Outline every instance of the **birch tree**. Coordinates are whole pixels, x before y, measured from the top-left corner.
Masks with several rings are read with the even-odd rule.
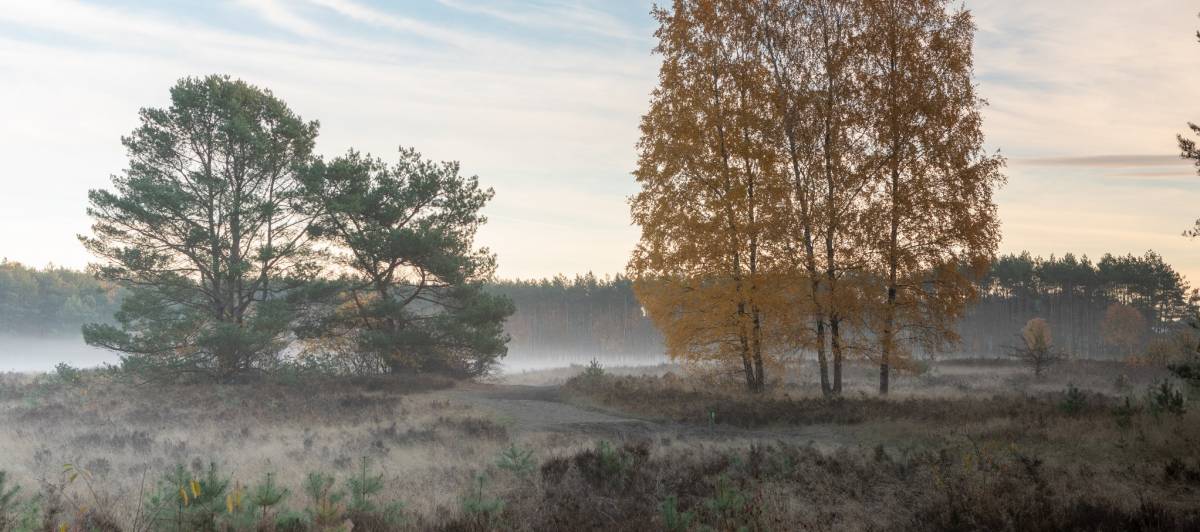
[[[1002,181],[1003,158],[984,152],[980,112],[983,102],[975,93],[972,75],[973,24],[969,11],[950,11],[946,0],[866,0],[863,5],[866,30],[861,43],[867,52],[864,97],[871,118],[871,154],[878,162],[865,224],[871,231],[874,250],[872,277],[879,279],[872,325],[879,340],[879,393],[887,394],[891,367],[901,353],[916,344],[935,349],[955,340],[954,325],[977,292],[972,277],[981,277],[999,242],[999,223],[991,193]]]

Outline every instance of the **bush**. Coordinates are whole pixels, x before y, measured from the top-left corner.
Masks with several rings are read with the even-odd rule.
[[[574,456],[574,463],[579,472],[588,483],[596,487],[618,490],[627,483],[631,469],[636,468],[645,461],[649,453],[649,447],[647,443],[627,443],[618,448],[613,446],[609,441],[599,440],[594,450],[586,450]]]
[[[586,379],[598,379],[604,377],[606,373],[602,365],[597,359],[593,358],[584,369],[581,375]]]
[[[669,532],[683,532],[690,530],[695,519],[695,511],[687,511],[681,512],[678,508],[678,501],[676,495],[669,495],[663,502],[661,506],[661,516],[663,520],[665,529]]]
[[[342,491],[333,491],[336,480],[332,475],[327,475],[321,472],[309,472],[304,483],[304,492],[309,498],[309,506],[305,512],[309,521],[317,528],[322,530],[339,525],[344,521],[345,508],[340,504],[345,495]]]
[[[502,452],[496,466],[500,468],[511,472],[518,477],[525,480],[537,467],[536,462],[533,458],[533,449],[521,449],[514,444]]]
[[[1060,411],[1069,416],[1075,416],[1083,411],[1086,405],[1086,394],[1073,384],[1070,384],[1064,393],[1064,397],[1059,404]]]
[[[1113,416],[1118,428],[1124,430],[1132,426],[1133,418],[1137,412],[1137,408],[1130,397],[1125,397],[1122,403],[1118,404],[1113,410]]]
[[[714,496],[704,501],[704,506],[709,512],[712,522],[717,524],[717,529],[724,530],[738,530],[749,529],[748,525],[754,521],[754,511],[749,499],[731,482],[727,476],[723,475],[717,478]]]
[[[1196,339],[1194,332],[1181,330],[1153,337],[1147,346],[1144,359],[1146,364],[1158,367],[1164,367],[1186,359],[1189,355],[1195,351]]]
[[[1163,379],[1157,384],[1150,387],[1147,392],[1147,400],[1149,411],[1157,417],[1164,413],[1181,416],[1186,412],[1185,399],[1182,391],[1176,388],[1169,379]]]
[[[58,363],[55,367],[54,379],[59,383],[67,385],[78,385],[82,380],[83,372],[79,369],[72,366],[66,363]]]
[[[251,494],[250,500],[256,508],[261,509],[262,519],[264,523],[268,521],[269,512],[284,501],[289,494],[289,490],[278,486],[275,481],[273,473],[266,473],[264,481],[255,487]]]
[[[383,490],[383,474],[375,475],[369,473],[369,459],[364,455],[360,460],[360,466],[357,474],[347,479],[347,488],[350,494],[349,510],[353,512],[368,513],[376,511],[377,507],[372,499]]]
[[[476,478],[476,484],[462,500],[462,511],[475,526],[483,530],[494,528],[498,523],[505,506],[504,501],[498,498],[492,498],[485,495],[484,490],[486,476],[480,473]]]
[[[193,475],[182,465],[177,465],[174,470],[164,475],[158,484],[156,492],[151,495],[147,505],[149,525],[153,529],[181,529],[206,530],[216,528],[218,515],[235,513],[226,508],[230,501],[226,496],[231,481],[219,474],[215,462],[202,474]],[[239,489],[231,495],[240,502],[241,494]]]
[[[1065,359],[1066,354],[1054,346],[1049,324],[1043,318],[1033,318],[1027,322],[1020,335],[1020,345],[1011,349],[1010,356],[1022,361],[1032,368],[1036,376],[1040,377],[1048,367]]]

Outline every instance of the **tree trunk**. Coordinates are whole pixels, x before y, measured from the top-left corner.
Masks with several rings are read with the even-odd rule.
[[[840,334],[840,318],[834,315],[830,320],[830,328],[831,346],[833,357],[833,395],[840,396],[843,390],[842,381],[842,367],[843,355]]]
[[[888,298],[885,321],[885,327],[883,333],[881,352],[880,370],[879,393],[882,395],[887,395],[889,391],[890,371],[890,360],[893,349],[895,332],[894,328],[895,324],[895,310],[896,288],[894,279],[895,275],[893,269],[893,279],[888,291]]]
[[[752,392],[757,392],[756,381],[753,366],[750,343],[745,330],[743,326],[739,325],[739,332],[738,333],[741,351],[741,356],[743,364],[747,389]],[[744,311],[744,304],[740,303],[738,312],[741,316]]]
[[[753,351],[752,353],[754,365],[755,381],[755,391],[762,392],[765,390],[765,378],[762,349],[761,319],[759,309],[755,306],[752,310],[753,329],[752,330]]]
[[[822,393],[825,398],[832,397],[832,391],[830,383],[828,362],[826,351],[826,334],[824,321],[819,315],[816,320],[816,345]]]

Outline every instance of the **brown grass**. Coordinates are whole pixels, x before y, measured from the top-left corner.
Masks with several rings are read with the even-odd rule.
[[[849,397],[833,402],[816,397],[800,375],[779,383],[766,395],[745,395],[734,387],[712,387],[657,367],[651,376],[618,375],[572,380],[560,394],[572,402],[654,421],[626,431],[629,424],[529,427],[507,421],[438,378],[338,379],[227,385],[136,386],[94,374],[75,384],[12,374],[0,377],[0,468],[55,510],[43,523],[49,530],[66,523],[71,530],[138,530],[138,512],[158,479],[178,464],[195,471],[212,462],[241,485],[253,484],[269,472],[293,493],[284,505],[294,513],[306,508],[301,486],[308,471],[327,471],[342,488],[364,456],[385,482],[379,501],[404,502],[404,523],[390,525],[376,512],[343,513],[360,530],[664,530],[673,511],[693,530],[1183,530],[1200,528],[1200,407],[1193,403],[1183,416],[1150,413],[1145,404],[1144,386],[1159,376],[1151,370],[1126,375],[1134,410],[1118,415],[1125,401],[1111,383],[1128,368],[1087,363],[1062,366],[1045,379],[1026,379],[1021,368],[1005,363],[953,362],[902,380],[897,393],[886,400],[860,393],[870,382],[870,367],[850,367]],[[524,473],[498,466],[500,454],[511,446],[532,451],[533,469]],[[558,394],[519,389],[511,404],[557,400]],[[1064,408],[1066,383],[1083,383],[1082,405]],[[313,531],[298,520],[284,528],[273,520],[251,528]],[[86,471],[87,481],[68,482],[64,464]]]

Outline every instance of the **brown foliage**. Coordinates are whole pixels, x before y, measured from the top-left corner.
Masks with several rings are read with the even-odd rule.
[[[799,347],[816,349],[825,395],[840,394],[842,360],[847,356],[872,352],[868,343],[881,342],[881,391],[885,391],[892,357],[902,357],[913,344],[933,350],[955,340],[951,325],[976,291],[967,274],[983,267],[994,252],[999,234],[992,191],[1002,180],[1003,159],[983,153],[979,99],[972,83],[973,22],[967,11],[951,11],[945,0],[898,3],[872,0],[743,2],[735,0],[677,0],[670,9],[656,9],[661,66],[658,86],[642,123],[637,178],[642,190],[631,199],[632,217],[643,233],[628,267],[640,300],[665,336],[669,353],[682,360],[714,361],[744,370],[749,389],[762,390],[764,366]],[[832,355],[832,381],[826,357]]]
[[[1145,319],[1139,311],[1131,306],[1119,303],[1112,303],[1107,309],[1100,327],[1105,343],[1120,348],[1125,356],[1133,356],[1135,348],[1146,333],[1147,323]]]

